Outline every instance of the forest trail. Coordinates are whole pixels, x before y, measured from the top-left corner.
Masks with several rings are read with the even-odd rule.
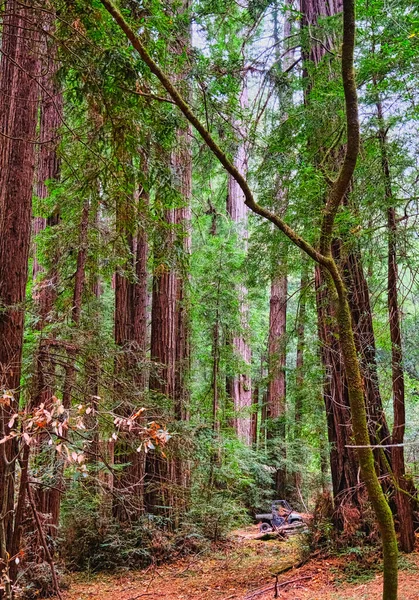
[[[274,597],[275,573],[285,571],[278,578],[278,598],[293,600],[377,600],[381,598],[382,576],[373,574],[370,580],[361,583],[360,579],[355,583],[342,583],[343,577],[339,569],[346,559],[311,560],[299,568],[292,568],[301,562],[301,550],[297,536],[285,543],[269,540],[254,539],[257,531],[254,527],[235,532],[229,543],[205,556],[196,555],[181,559],[172,563],[120,575],[97,575],[86,581],[86,574],[75,577],[70,590],[63,595],[66,600],[164,600],[270,600]],[[400,600],[418,600],[419,554],[415,552],[405,562],[405,570],[400,571]]]

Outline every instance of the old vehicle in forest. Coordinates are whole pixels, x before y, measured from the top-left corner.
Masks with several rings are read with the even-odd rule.
[[[261,533],[266,533],[283,528],[298,528],[305,525],[302,515],[292,509],[291,505],[285,500],[281,499],[279,500],[273,500],[271,507],[271,513],[266,513],[256,514],[255,517],[259,524],[259,529]]]

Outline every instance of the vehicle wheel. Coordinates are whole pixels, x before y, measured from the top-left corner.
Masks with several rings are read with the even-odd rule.
[[[261,533],[266,533],[272,531],[272,527],[267,523],[265,522],[260,524],[259,529]]]

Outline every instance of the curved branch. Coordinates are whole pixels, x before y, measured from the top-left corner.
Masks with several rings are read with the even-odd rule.
[[[343,21],[342,70],[342,76],[345,100],[347,133],[347,143],[345,157],[339,174],[330,191],[324,212],[320,238],[320,252],[325,255],[330,255],[333,230],[336,215],[345,195],[354,172],[359,151],[360,131],[357,93],[354,66],[355,33],[356,29],[355,18],[355,0],[347,0],[344,2]]]
[[[255,213],[270,221],[280,229],[293,243],[304,251],[314,260],[327,268],[331,259],[324,256],[285,222],[282,218],[261,206],[257,203],[245,178],[234,165],[217,143],[209,132],[194,113],[192,109],[175,86],[150,55],[141,41],[111,0],[101,0],[102,4],[116,22],[152,72],[159,80],[186,118],[199,133],[207,145],[225,169],[239,185],[245,197],[245,204]]]

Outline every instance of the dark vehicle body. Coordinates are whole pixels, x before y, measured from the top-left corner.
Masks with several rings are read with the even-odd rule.
[[[255,514],[256,520],[260,522],[259,528],[261,532],[266,532],[288,525],[296,525],[304,523],[302,516],[297,512],[295,512],[286,500],[276,500],[272,502],[270,513]]]

